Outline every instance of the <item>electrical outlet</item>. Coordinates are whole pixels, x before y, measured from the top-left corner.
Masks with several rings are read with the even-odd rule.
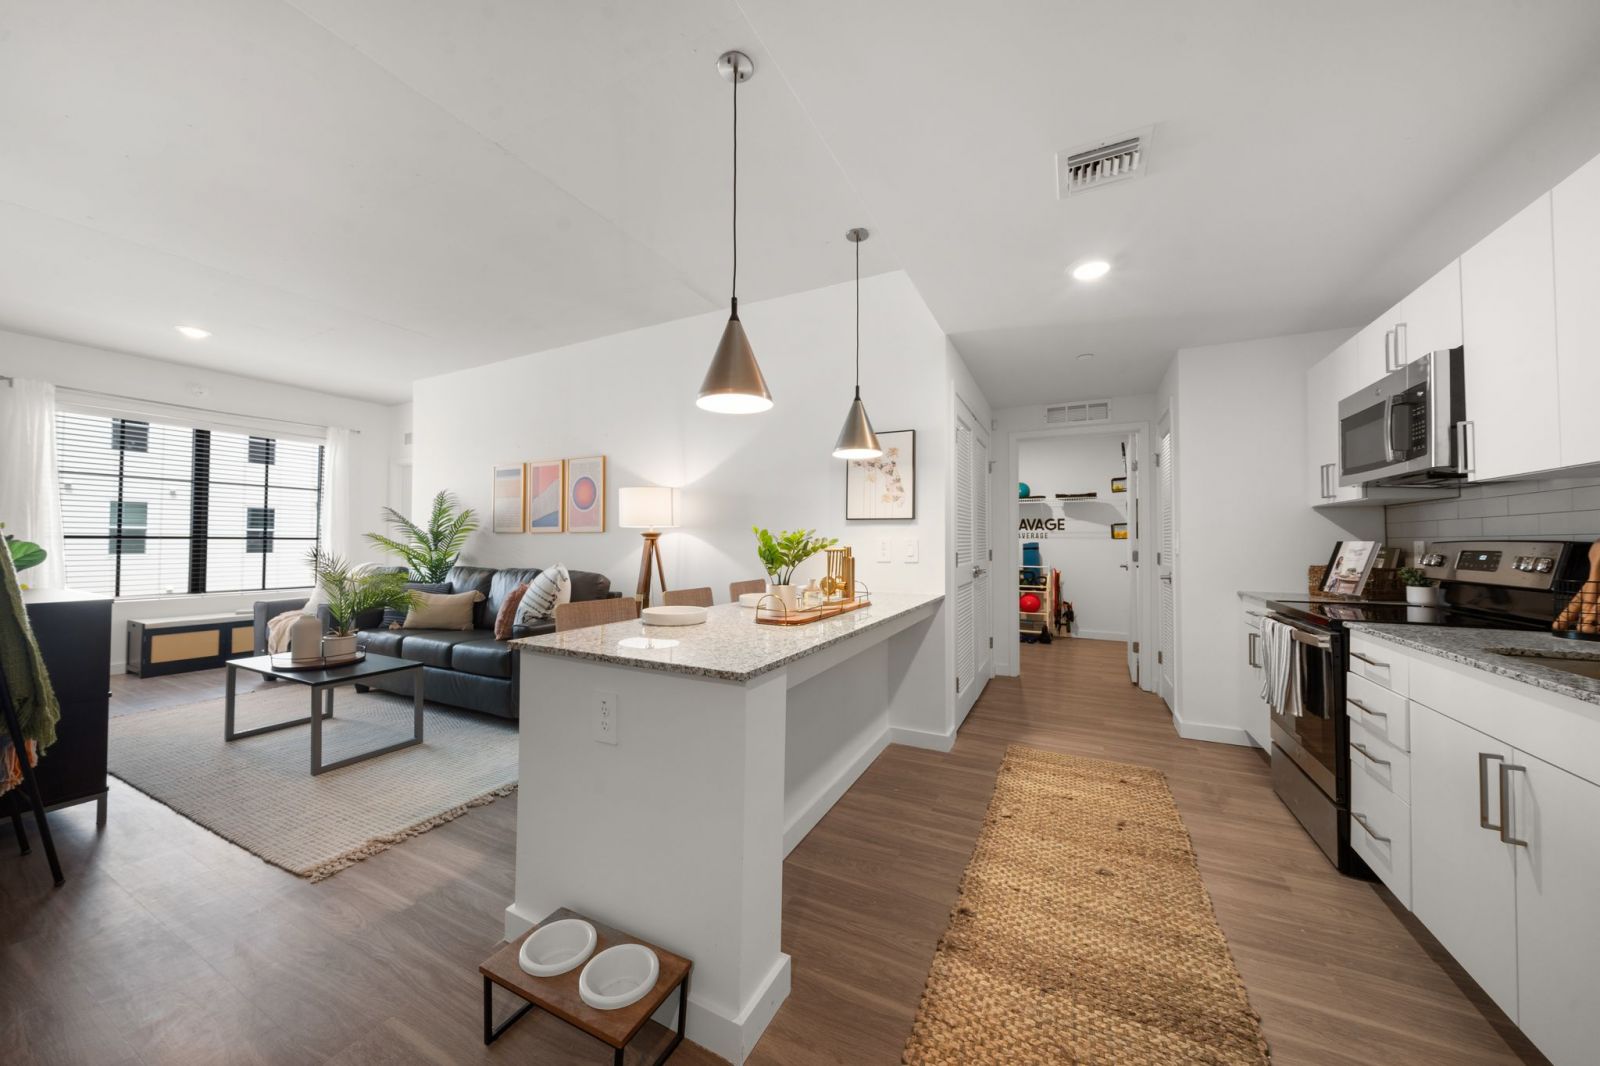
[[[617,744],[618,724],[618,697],[616,693],[596,692],[593,716],[593,738],[596,742],[613,745]]]
[[[878,562],[888,563],[892,561],[891,544],[890,538],[886,537],[880,537],[877,542]]]
[[[902,541],[902,561],[906,563],[914,563],[918,561],[918,552],[919,546],[917,538],[904,538]]]

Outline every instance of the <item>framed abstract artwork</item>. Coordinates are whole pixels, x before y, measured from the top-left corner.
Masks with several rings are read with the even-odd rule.
[[[563,484],[563,460],[556,459],[526,463],[526,486],[527,514],[526,531],[532,533],[561,533],[565,527],[565,516]]]
[[[845,519],[850,520],[907,520],[915,518],[915,430],[877,432],[883,454],[877,458],[848,461],[846,468],[846,502]]]
[[[566,459],[564,506],[566,514],[566,531],[574,533],[601,533],[605,531],[605,504],[606,492],[604,456]]]
[[[522,463],[497,465],[493,469],[492,502],[492,533],[523,533],[526,527],[525,468]]]

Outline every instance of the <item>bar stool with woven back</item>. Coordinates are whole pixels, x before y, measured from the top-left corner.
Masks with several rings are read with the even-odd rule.
[[[763,579],[752,579],[754,580],[741,581],[730,583],[729,589],[731,601],[737,603],[741,595],[753,593],[765,593],[767,589],[767,582]]]
[[[663,605],[670,606],[683,606],[712,607],[714,602],[713,591],[708,587],[670,590],[663,593]]]
[[[624,596],[616,598],[573,602],[557,605],[554,614],[557,633],[565,631],[637,619],[639,615],[639,602],[631,597]]]

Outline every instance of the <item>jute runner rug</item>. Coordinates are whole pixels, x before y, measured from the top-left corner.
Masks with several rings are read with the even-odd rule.
[[[462,711],[425,708],[425,743],[312,777],[309,771],[309,724],[225,743],[222,699],[203,703],[111,718],[108,767],[113,775],[227,840],[292,873],[317,881],[515,790],[518,767],[517,723]],[[335,715],[324,728],[324,757],[328,762],[411,736],[412,698],[343,688],[335,694]],[[306,716],[310,699],[306,688],[282,683],[238,696],[239,729]]]
[[[1157,770],[1011,746],[1004,759],[988,813],[943,937],[937,949],[903,1061],[912,1066],[983,1066],[987,1064],[1114,1064],[1128,1066],[1267,1064],[1270,1055],[1200,878],[1192,847],[1164,778]]]

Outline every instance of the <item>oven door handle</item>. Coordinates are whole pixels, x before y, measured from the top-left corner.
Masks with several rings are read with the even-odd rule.
[[[1331,635],[1308,629],[1276,613],[1271,613],[1267,617],[1271,620],[1289,628],[1291,636],[1296,642],[1324,651],[1333,651],[1333,639]]]

